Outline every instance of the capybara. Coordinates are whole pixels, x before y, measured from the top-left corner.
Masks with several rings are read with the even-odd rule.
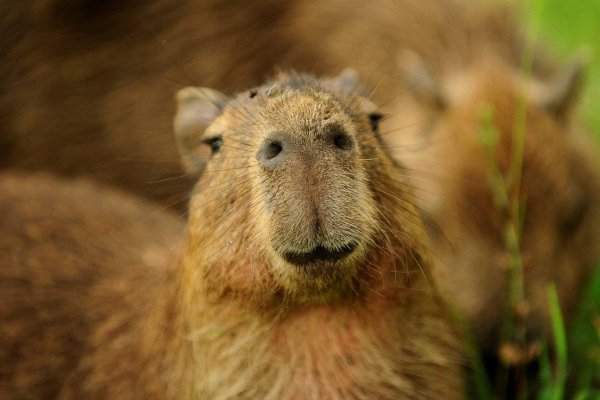
[[[90,221],[100,221],[99,236],[107,233],[96,203],[106,205],[102,191],[87,194],[83,203],[74,199],[89,215],[68,217],[74,200],[53,194],[70,189],[67,183],[36,183],[41,196],[28,196],[28,179],[4,177],[0,185],[16,188],[0,203],[16,222],[2,227],[2,237],[21,237],[19,246],[10,246],[0,268],[2,297],[18,296],[24,305],[6,299],[0,323],[4,353],[0,364],[24,371],[1,381],[7,399],[37,394],[62,398],[337,399],[462,399],[464,394],[462,341],[452,326],[435,285],[427,241],[403,167],[391,159],[381,145],[377,127],[379,112],[359,87],[351,70],[338,77],[318,80],[308,75],[282,73],[269,83],[229,98],[212,89],[187,87],[178,93],[178,110],[174,125],[184,166],[197,180],[191,197],[186,242],[170,266],[145,266],[135,260],[122,264],[119,251],[166,233],[160,223],[144,227],[143,238],[131,230],[100,257],[90,256],[79,247],[55,246],[53,234],[29,235],[23,222],[30,213],[52,221],[56,210],[46,204],[57,204],[63,211],[52,226],[69,237],[59,239],[67,244],[79,239],[79,231],[97,230]],[[132,210],[129,214],[116,209],[113,223],[132,228],[148,212]],[[35,332],[52,345],[41,354],[35,350],[9,351],[18,347],[29,349],[27,341]],[[57,258],[53,263],[32,268],[29,264],[44,263],[30,250],[43,244]],[[61,264],[61,257],[88,271],[88,280],[70,281],[70,270]],[[33,305],[22,286],[42,284],[46,285]],[[37,361],[41,358],[56,359],[59,366],[50,371]],[[61,230],[62,220],[80,229]],[[77,361],[62,358],[76,349]],[[63,299],[55,304],[43,301],[43,297]],[[20,270],[17,282],[9,278]]]

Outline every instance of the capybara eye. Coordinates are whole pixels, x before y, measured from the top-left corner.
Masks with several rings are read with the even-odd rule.
[[[575,207],[574,207],[566,213],[565,218],[563,218],[560,224],[560,232],[565,238],[575,233],[580,227],[586,216],[589,206],[589,202],[585,200],[581,200],[581,201],[577,203]]]
[[[280,154],[283,149],[281,143],[277,141],[270,141],[266,146],[264,150],[264,155],[265,159],[269,160],[274,158],[275,157]]]
[[[383,118],[383,114],[376,112],[368,114],[372,130],[375,132],[377,132],[379,128],[379,123],[382,118]]]
[[[221,135],[217,136],[216,136],[209,138],[203,140],[203,143],[209,146],[213,155],[219,152],[223,144],[223,138]]]

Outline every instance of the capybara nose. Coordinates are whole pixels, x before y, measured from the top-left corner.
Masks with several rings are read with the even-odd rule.
[[[285,134],[279,133],[272,134],[264,140],[260,147],[256,158],[263,167],[271,169],[279,167],[284,165],[289,156],[295,152],[299,152],[305,155],[310,154],[323,154],[324,150],[328,149],[343,156],[351,154],[355,148],[354,139],[348,134],[340,129],[332,129],[334,130],[324,132],[309,140],[299,142],[290,140]]]

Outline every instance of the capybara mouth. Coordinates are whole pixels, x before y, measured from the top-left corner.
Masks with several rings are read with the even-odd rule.
[[[322,246],[318,246],[310,252],[304,252],[300,253],[296,252],[287,252],[283,253],[283,258],[289,263],[300,266],[305,266],[318,261],[326,261],[333,262],[341,259],[349,255],[357,248],[358,244],[357,242],[350,242],[335,250],[328,249]]]

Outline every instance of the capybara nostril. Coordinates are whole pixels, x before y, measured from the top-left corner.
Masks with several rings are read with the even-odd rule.
[[[260,148],[257,157],[258,160],[264,167],[273,168],[277,166],[281,163],[283,158],[282,153],[284,146],[283,141],[274,139],[266,139]]]
[[[332,135],[332,139],[334,146],[338,149],[345,151],[349,151],[353,149],[354,147],[354,142],[351,136],[343,132],[337,132]]]

